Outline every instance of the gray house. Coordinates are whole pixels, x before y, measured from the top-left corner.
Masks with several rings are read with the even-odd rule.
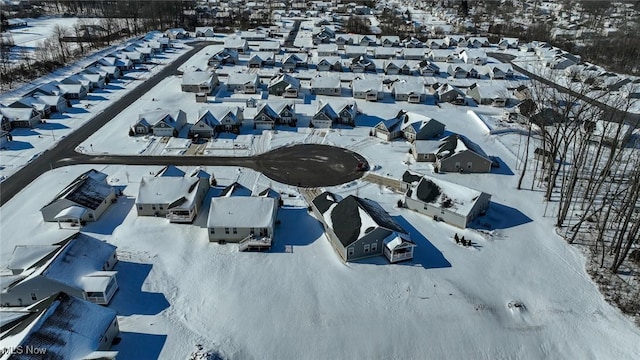
[[[458,134],[453,134],[441,140],[436,157],[436,166],[439,172],[487,173],[491,171],[491,167],[492,163],[491,159],[486,156],[478,146],[472,143],[464,137]]]
[[[183,92],[190,92],[210,94],[219,82],[216,74],[208,71],[197,70],[195,71],[185,72],[182,79],[181,88]]]
[[[45,222],[51,222],[56,221],[61,222],[72,222],[77,224],[84,221],[96,221],[104,212],[116,199],[115,189],[107,183],[107,175],[94,169],[92,169],[79,176],[60,192],[56,195],[52,201],[40,209]]]
[[[273,95],[282,96],[286,98],[297,98],[300,88],[300,81],[296,78],[286,73],[276,76],[270,80],[268,87],[268,92]]]
[[[333,193],[324,192],[312,200],[311,207],[314,214],[322,224],[330,243],[343,260],[347,262],[384,254],[391,263],[412,259],[415,245],[411,240],[408,232],[404,229],[377,203],[369,199],[365,199],[350,195],[340,200]]]
[[[403,180],[410,183],[405,194],[405,205],[407,208],[431,217],[435,220],[442,221],[454,226],[461,228],[465,228],[476,218],[484,214],[489,206],[491,195],[459,185],[438,179],[424,176],[416,176],[406,172],[403,176]],[[416,177],[420,180],[414,181]]]
[[[188,176],[183,172],[172,171],[174,167],[166,167],[155,176],[144,176],[141,180],[135,204],[138,216],[146,216],[167,217],[172,223],[192,223],[199,211],[205,196],[210,189],[210,175],[198,168]]]
[[[118,288],[116,277],[117,272],[113,270],[118,260],[115,246],[80,233],[76,233],[62,241],[51,245],[24,245],[16,246],[7,267],[11,274],[1,275],[2,286],[0,297],[2,306],[28,306],[59,292],[65,292],[71,295],[99,304],[105,305],[109,303]]]
[[[194,125],[189,129],[189,136],[193,138],[211,138],[215,136],[217,132],[217,128],[221,125],[218,120],[212,113],[210,109],[200,109],[198,119]]]
[[[154,110],[139,115],[137,122],[132,125],[129,132],[131,136],[136,135],[144,135],[151,134],[155,136],[172,137],[178,137],[180,130],[187,124],[186,114],[183,110],[178,110],[174,112],[170,112],[166,110]]]
[[[444,134],[445,126],[444,124],[436,120],[414,112],[406,112],[402,111],[398,114],[397,118],[401,120],[400,127],[402,134],[407,141],[412,142],[416,140],[424,140],[438,138]]]
[[[32,128],[41,122],[41,115],[35,109],[31,108],[18,108],[0,107],[0,113],[10,124],[11,128],[17,128],[21,127],[28,128]]]
[[[370,78],[368,79],[357,79],[352,81],[352,90],[353,98],[358,99],[364,99],[370,101],[376,101],[384,99],[383,82],[378,78]]]
[[[92,359],[115,360],[119,352],[110,350],[111,345],[120,333],[119,326],[115,311],[106,307],[96,305],[63,292],[52,295],[26,308],[3,312],[2,334],[0,340],[10,339],[12,349],[22,349],[20,353],[6,353],[6,359],[46,358],[51,359]]]
[[[426,94],[423,81],[417,80],[402,80],[394,83],[393,86],[392,93],[396,101],[406,101],[410,103],[423,103],[426,99]]]
[[[321,95],[340,96],[341,94],[341,86],[340,79],[336,77],[325,76],[323,77],[315,77],[311,79],[311,94]]]
[[[260,83],[259,79],[257,74],[253,73],[230,73],[227,80],[227,89],[230,91],[236,91],[241,92],[247,94],[253,94],[257,93]]]

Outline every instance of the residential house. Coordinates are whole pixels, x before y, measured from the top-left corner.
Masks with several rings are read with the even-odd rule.
[[[178,110],[172,113],[167,112],[167,110],[154,110],[152,111],[140,114],[137,122],[130,128],[130,135],[144,135],[151,134],[155,136],[178,137],[180,130],[187,124],[186,114],[183,110]]]
[[[436,155],[439,150],[440,142],[432,140],[416,140],[411,143],[411,153],[417,162],[436,162]]]
[[[430,49],[427,56],[429,60],[437,62],[446,62],[448,63],[459,62],[459,54],[451,50],[441,49]]]
[[[374,58],[377,59],[392,59],[397,57],[401,49],[389,47],[376,47],[373,52]]]
[[[86,79],[76,73],[65,78],[60,81],[61,84],[79,84],[86,88],[88,92],[93,90],[93,88],[90,80]]]
[[[424,60],[420,62],[416,65],[418,71],[421,76],[436,76],[440,74],[440,69],[438,65],[431,61],[425,60]]]
[[[400,38],[397,36],[381,36],[380,39],[380,45],[384,47],[396,47],[400,46]]]
[[[427,39],[426,43],[425,41],[425,45],[427,48],[434,49],[446,49],[449,47],[447,43],[442,39]]]
[[[497,107],[505,107],[508,99],[507,96],[508,92],[505,86],[494,84],[490,84],[482,83],[480,86],[478,83],[474,83],[469,87],[467,91],[467,95],[474,99],[477,104],[484,105],[489,105]]]
[[[375,101],[382,100],[384,97],[383,82],[378,78],[369,78],[367,79],[356,79],[352,81],[352,92],[353,98],[358,99],[364,99],[370,101]]]
[[[253,125],[254,129],[274,129],[276,124],[279,122],[279,114],[268,103],[264,102],[259,104],[256,109],[256,113],[253,117]]]
[[[342,61],[340,57],[334,56],[320,58],[315,68],[319,71],[343,71]]]
[[[281,49],[280,42],[276,41],[260,41],[258,44],[258,52],[268,52],[276,54],[279,54]]]
[[[311,126],[318,128],[330,128],[334,122],[336,122],[338,117],[337,113],[329,103],[324,103],[318,100],[317,109],[311,120]]]
[[[410,142],[417,140],[424,140],[438,138],[444,134],[445,126],[443,123],[431,118],[414,112],[410,112],[400,111],[396,118],[400,120],[399,126],[403,137]]]
[[[358,114],[358,109],[357,105],[355,101],[348,101],[340,103],[334,107],[336,111],[337,116],[335,120],[337,123],[344,124],[352,126],[355,126],[355,120]]]
[[[247,94],[253,94],[257,93],[260,85],[260,82],[257,74],[253,73],[229,73],[227,81],[227,90],[235,92],[241,92]]]
[[[490,47],[491,45],[487,37],[470,37],[467,39],[468,47],[475,48],[486,47]]]
[[[424,176],[418,176],[419,180],[409,184],[404,199],[404,203],[407,208],[431,217],[435,220],[441,221],[460,228],[466,228],[472,221],[486,212],[489,207],[491,196],[489,194],[460,185],[435,178]],[[411,179],[415,178],[415,175],[408,174],[403,175],[403,180]]]
[[[517,49],[519,46],[519,39],[517,38],[508,37],[504,37],[499,40],[498,44],[498,48],[502,50],[511,49]]]
[[[0,334],[0,341],[10,343],[14,352],[10,351],[4,354],[3,359],[32,358],[71,359],[90,359],[115,360],[119,351],[110,350],[112,344],[120,332],[116,313],[113,309],[93,304],[62,292],[52,295],[26,308],[7,311],[3,311],[3,322]]]
[[[376,46],[378,41],[377,37],[374,35],[362,35],[359,39],[358,43],[359,45],[364,47],[371,46]]]
[[[532,97],[530,89],[525,85],[519,85],[514,91],[514,96],[519,100],[523,101],[527,99],[532,99]]]
[[[408,65],[406,60],[390,60],[384,62],[383,68],[385,75],[396,75],[400,74],[407,75],[411,75],[411,69]]]
[[[10,122],[10,128],[32,128],[41,122],[41,115],[35,109],[31,108],[20,108],[0,107],[0,113],[6,121]]]
[[[189,37],[189,34],[182,28],[170,28],[165,31],[165,33],[169,38],[173,40],[178,39],[183,39]]]
[[[484,66],[483,75],[487,76],[491,79],[497,80],[498,79],[509,79],[514,76],[513,67],[509,64],[492,64]]]
[[[1,130],[0,131],[0,149],[5,148],[12,139],[12,137],[9,131]]]
[[[308,67],[307,59],[308,59],[306,55],[300,54],[291,53],[289,54],[285,54],[282,59],[281,64],[282,69],[287,72],[293,72],[296,68],[303,67]]]
[[[360,55],[350,60],[350,64],[349,66],[352,72],[356,73],[369,72],[376,72],[376,64],[370,59],[365,55]]]
[[[272,52],[253,52],[250,56],[247,65],[250,68],[261,68],[267,66],[275,66],[275,54]]]
[[[212,27],[196,27],[195,36],[198,37],[214,37],[215,35],[214,31]]]
[[[286,73],[278,75],[271,79],[268,86],[268,90],[269,94],[280,96],[287,98],[297,98],[299,93],[300,87],[300,81],[296,78]]]
[[[487,56],[484,50],[478,49],[463,49],[459,55],[461,60],[468,64],[479,65],[483,65],[487,63]]]
[[[337,56],[338,56],[338,47],[337,45],[332,43],[333,44],[318,44],[317,49],[318,57]]]
[[[112,203],[116,201],[116,193],[114,187],[108,184],[107,179],[107,175],[94,169],[92,169],[80,175],[55,196],[49,203],[40,209],[44,221],[49,222],[67,222],[78,223],[86,221],[96,221]]]
[[[191,92],[198,93],[211,94],[213,90],[219,83],[218,78],[216,74],[208,71],[203,71],[199,69],[198,70],[185,72],[182,79],[181,88],[183,92]]]
[[[444,40],[445,44],[449,47],[467,47],[467,42],[464,36],[462,35],[449,35],[444,38]]]
[[[275,198],[262,196],[224,196],[211,198],[207,225],[210,242],[231,242],[240,243],[241,247],[248,242],[262,243],[265,247],[270,248],[275,231],[278,203]]]
[[[11,123],[8,117],[4,116],[0,111],[0,130],[8,132],[12,131],[11,130]]]
[[[320,95],[341,96],[341,86],[340,79],[336,77],[326,76],[319,76],[311,79],[311,93],[316,95]]]
[[[421,80],[409,80],[402,80],[394,82],[392,90],[392,94],[396,101],[406,101],[410,103],[423,103],[426,99],[426,94],[424,84]]]
[[[592,121],[587,120],[583,125],[583,129],[588,136],[588,139],[593,142],[615,147],[623,147],[630,141],[634,128],[626,123],[609,122],[599,119],[598,120]]]
[[[367,47],[365,46],[353,45],[346,45],[344,49],[345,56],[348,58],[354,58],[360,56],[366,55],[367,53]]]
[[[344,49],[346,45],[347,46],[351,46],[355,44],[359,44],[359,39],[358,35],[348,34],[336,34],[335,39],[335,43],[338,47],[338,49]]]
[[[113,271],[118,259],[116,253],[116,247],[108,243],[80,233],[76,233],[53,245],[20,245],[15,247],[12,256],[7,265],[8,272],[0,276],[3,285],[0,291],[2,306],[29,306],[59,292],[64,292],[70,295],[98,304],[105,305],[109,304],[118,288],[116,277],[117,271]]]
[[[426,54],[425,49],[423,48],[404,48],[402,52],[403,59],[408,60],[416,60],[420,61],[425,60]]]
[[[238,52],[234,49],[228,49],[224,48],[226,49],[221,49],[212,55],[208,60],[208,65],[210,66],[217,67],[228,64],[237,64],[239,61]]]
[[[89,88],[92,91],[96,89],[103,89],[105,86],[106,76],[100,73],[94,74],[82,72],[75,75],[78,76],[83,79],[89,81]]]
[[[200,109],[199,111],[198,120],[194,124],[189,130],[189,137],[194,138],[211,138],[215,136],[220,125],[219,121],[212,113],[210,109]]]
[[[466,97],[464,92],[456,87],[449,84],[444,84],[436,83],[431,86],[433,91],[433,95],[437,102],[448,102],[457,105],[462,105],[466,103]]]
[[[425,44],[416,38],[412,37],[404,40],[403,39],[402,45],[403,47],[408,48],[423,48]]]
[[[487,173],[491,171],[492,160],[485,155],[479,147],[471,142],[466,138],[458,134],[452,134],[441,140],[436,157],[436,165],[437,171],[444,172],[477,173]]]
[[[208,109],[218,121],[219,125],[215,130],[217,133],[224,132],[228,132],[239,133],[239,130],[244,120],[244,115],[242,107],[235,106],[217,105],[213,105],[208,107]]]
[[[41,118],[49,118],[52,111],[51,106],[40,101],[34,96],[28,96],[21,98],[7,106],[11,108],[16,108],[33,109],[37,111]]]
[[[82,99],[86,97],[88,93],[88,87],[82,84],[68,84],[60,83],[56,85],[59,90],[59,94],[52,94],[57,95],[61,94],[63,96],[67,99]]]
[[[372,200],[358,197],[351,195],[339,200],[335,194],[328,192],[324,192],[312,200],[311,207],[314,214],[322,224],[331,245],[344,261],[348,262],[384,254],[391,263],[412,259],[415,243],[411,240],[407,231],[399,224],[378,204]]]
[[[166,167],[154,176],[142,176],[135,204],[138,216],[146,216],[167,217],[171,223],[192,223],[198,213],[210,186],[210,175],[198,168],[188,176],[182,171],[174,171],[173,167]]]
[[[230,52],[234,52],[238,54],[243,54],[248,53],[249,49],[248,45],[247,40],[243,39],[239,37],[232,36],[224,38],[224,50]]]

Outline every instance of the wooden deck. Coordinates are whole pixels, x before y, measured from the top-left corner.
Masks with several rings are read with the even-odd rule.
[[[262,237],[248,236],[248,237],[240,241],[238,249],[242,252],[251,251],[265,251],[271,249],[272,239],[271,237]]]

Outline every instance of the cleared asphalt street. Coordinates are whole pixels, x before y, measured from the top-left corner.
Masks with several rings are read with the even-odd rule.
[[[118,114],[159,83],[163,79],[176,73],[178,67],[203,48],[212,43],[204,42],[189,43],[193,48],[168,65],[158,73],[136,87],[130,93],[115,101],[109,107],[63,139],[53,148],[45,151],[0,184],[0,207],[43,173],[57,167],[80,164],[164,165],[238,166],[251,168],[278,182],[307,187],[328,186],[341,184],[361,177],[362,173],[355,170],[357,163],[366,161],[360,155],[344,149],[323,145],[301,145],[282,148],[254,157],[167,156],[91,156],[76,153],[74,149]]]

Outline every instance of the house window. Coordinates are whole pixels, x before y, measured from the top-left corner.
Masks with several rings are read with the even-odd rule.
[[[156,207],[154,206],[152,206],[152,210],[156,210]]]
[[[233,230],[233,234],[237,234],[237,228],[234,227]]]
[[[92,213],[88,214],[89,219],[90,218],[93,218],[94,217]]]
[[[161,204],[159,207],[160,210],[163,210],[164,208]]]
[[[472,168],[472,162],[468,162],[467,164],[467,168],[470,169]]]
[[[139,205],[141,206],[138,206],[138,210],[143,210],[143,206]]]
[[[456,162],[455,165],[456,169],[459,169],[461,165],[460,162]]]
[[[37,299],[36,293],[32,293],[30,294],[31,296],[31,300],[36,301],[34,300],[38,300]]]
[[[215,229],[213,228],[211,228],[210,231],[211,234],[215,234]]]
[[[230,232],[229,233],[229,228],[226,228],[225,226],[225,234],[229,234]]]
[[[348,249],[348,256],[353,256],[354,254],[354,249],[355,248],[351,247],[349,248]]]
[[[371,250],[372,252],[376,252],[377,250],[377,243],[372,243],[371,246]]]
[[[365,244],[364,247],[364,253],[369,253],[370,249],[370,245],[369,244]]]

